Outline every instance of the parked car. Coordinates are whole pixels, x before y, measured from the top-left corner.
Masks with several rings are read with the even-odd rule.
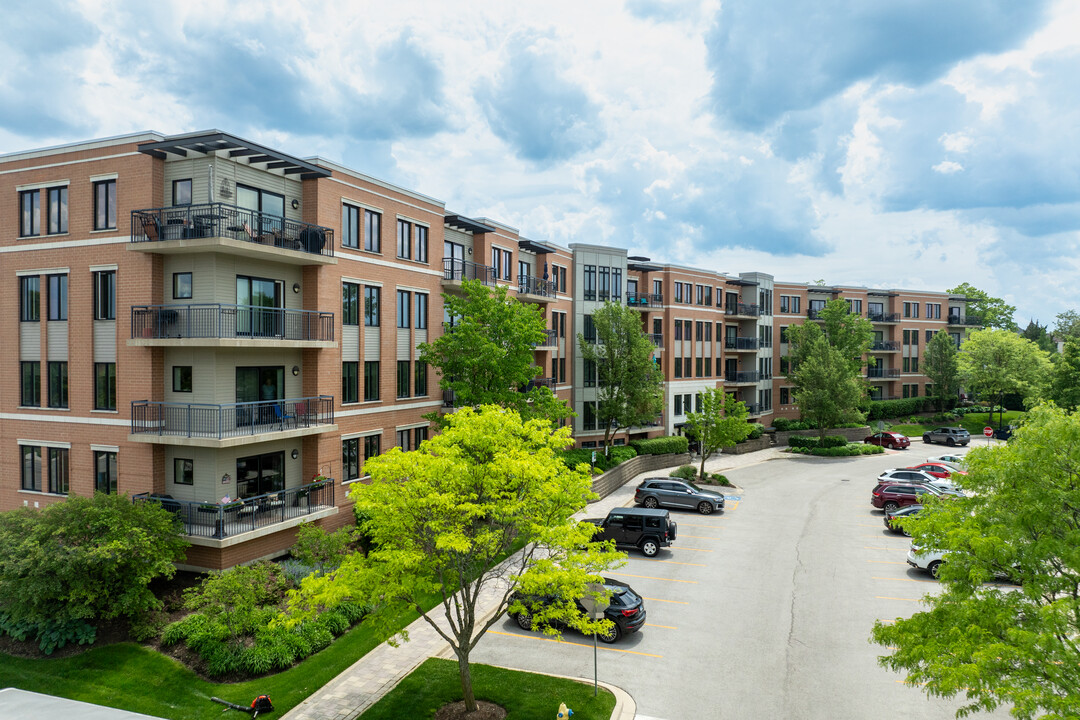
[[[927,462],[908,467],[911,470],[921,470],[941,479],[950,479],[953,474],[963,476],[967,474],[965,471],[957,469],[949,465],[942,463]]]
[[[722,494],[702,489],[692,482],[670,477],[668,478],[650,478],[641,482],[636,489],[634,499],[636,503],[647,508],[654,508],[661,506],[695,509],[704,516],[724,509],[725,501]]]
[[[927,458],[926,462],[931,463],[944,463],[961,469],[965,463],[965,459],[963,455],[949,454],[944,454],[939,456]]]
[[[885,512],[884,517],[884,522],[885,526],[889,531],[910,537],[910,533],[901,525],[904,519],[918,514],[924,508],[920,503],[899,508],[892,512]]]
[[[910,438],[899,433],[887,432],[879,432],[867,437],[862,441],[866,444],[877,445],[893,449],[901,449],[910,447]]]
[[[593,537],[593,541],[602,541],[613,540],[618,548],[639,548],[646,557],[654,557],[661,547],[669,547],[676,537],[677,525],[671,518],[668,510],[636,507],[613,508],[606,518],[590,518],[582,521],[598,525],[600,529]]]
[[[878,482],[904,482],[908,483],[930,485],[940,490],[956,494],[960,494],[959,488],[951,480],[940,478],[922,470],[902,468],[898,469],[887,469],[877,477]]]
[[[940,427],[935,429],[928,431],[923,434],[923,443],[928,444],[939,442],[951,446],[961,445],[966,446],[970,441],[970,433],[965,428],[957,427]]]
[[[605,610],[605,619],[612,621],[613,625],[611,630],[604,634],[598,634],[596,638],[606,643],[614,643],[625,635],[636,632],[645,624],[646,612],[642,598],[627,584],[604,576],[602,585],[611,594],[608,606]],[[529,609],[538,605],[548,605],[552,600],[551,596],[527,597],[516,595],[512,600],[520,599],[526,606],[526,610],[510,614],[520,628],[527,630],[533,630],[533,616]],[[587,613],[579,599],[575,604],[580,612]]]
[[[926,571],[935,579],[939,579],[940,569],[945,561],[944,553],[938,550],[921,548],[913,543],[907,556],[907,563],[914,568]]]
[[[872,490],[871,503],[874,507],[884,509],[887,514],[894,512],[899,508],[917,504],[921,504],[922,496],[927,494],[940,496],[945,493],[934,486],[905,483],[881,482]]]

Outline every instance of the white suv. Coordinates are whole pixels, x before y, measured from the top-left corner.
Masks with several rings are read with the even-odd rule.
[[[923,549],[913,543],[907,556],[907,563],[914,568],[926,571],[935,579],[939,579],[940,569],[945,560],[943,551],[929,549]]]
[[[958,495],[962,494],[957,485],[950,480],[936,477],[922,470],[901,468],[886,470],[879,475],[878,482],[894,482],[930,485],[948,494]]]

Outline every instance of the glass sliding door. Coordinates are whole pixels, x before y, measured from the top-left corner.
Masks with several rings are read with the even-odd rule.
[[[282,219],[285,214],[285,199],[283,195],[248,186],[237,184],[237,205],[252,212],[257,221],[251,225],[259,235],[263,235],[282,230]]]
[[[283,282],[271,279],[243,276],[237,276],[236,281],[237,327],[237,336],[264,338],[281,337],[283,332]]]
[[[254,403],[284,399],[284,366],[270,366],[268,367],[236,367],[236,403]],[[241,405],[237,409],[237,425],[272,423],[279,419],[282,409],[268,402],[264,405],[250,406]]]
[[[240,498],[247,498],[285,490],[285,475],[284,470],[285,464],[284,451],[238,458],[236,462],[237,492]]]

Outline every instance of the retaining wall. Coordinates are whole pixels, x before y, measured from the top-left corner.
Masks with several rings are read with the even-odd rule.
[[[594,478],[592,484],[592,490],[602,498],[608,495],[639,474],[691,463],[691,455],[687,453],[651,455],[639,455]]]
[[[842,435],[850,442],[859,442],[872,433],[868,425],[857,428],[845,428],[831,429],[826,432],[826,435]],[[775,434],[777,446],[786,446],[790,443],[788,441],[791,436],[803,436],[818,437],[818,430],[801,430],[799,431],[777,431]]]
[[[767,433],[754,440],[747,440],[730,447],[726,447],[722,449],[722,454],[733,454],[737,455],[767,449],[773,446],[773,438]]]

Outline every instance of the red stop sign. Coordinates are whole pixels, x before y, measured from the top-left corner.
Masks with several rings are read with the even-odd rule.
[[[984,427],[983,434],[988,438],[993,436],[994,432],[992,427],[988,426]]]

